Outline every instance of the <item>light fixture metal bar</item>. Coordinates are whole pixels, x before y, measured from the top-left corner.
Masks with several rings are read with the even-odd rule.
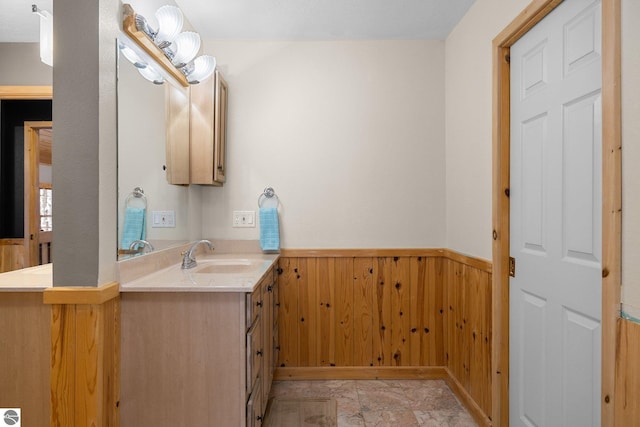
[[[188,87],[189,84],[184,74],[174,66],[168,58],[164,54],[143,32],[138,30],[136,26],[135,19],[136,14],[133,9],[129,4],[124,4],[124,10],[123,31],[152,58],[164,69],[184,87]]]
[[[42,10],[35,4],[32,4],[32,13],[36,14],[44,18],[46,18],[46,15],[44,15]]]

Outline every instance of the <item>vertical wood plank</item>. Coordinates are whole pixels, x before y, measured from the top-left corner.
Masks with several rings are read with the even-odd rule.
[[[485,367],[484,380],[486,384],[487,394],[486,398],[487,410],[486,414],[491,416],[493,408],[493,379],[493,338],[492,313],[493,289],[493,278],[491,273],[486,273],[485,284],[486,288],[483,327],[484,334],[483,337],[483,341],[485,356]]]
[[[319,305],[318,334],[319,366],[336,366],[335,352],[336,344],[335,335],[336,310],[335,293],[335,262],[334,258],[317,258],[317,264]]]
[[[120,296],[105,303],[104,306],[105,313],[104,320],[104,356],[103,385],[104,389],[103,400],[103,410],[102,426],[120,426],[120,413],[119,409],[120,391],[120,344],[121,340],[120,321]]]
[[[617,326],[618,330],[617,334],[618,350],[619,357],[616,362],[616,379],[615,426],[629,426],[636,425],[640,419],[640,402],[638,398],[640,395],[640,366],[637,361],[640,360],[640,325],[624,319],[618,319]]]
[[[410,327],[409,334],[411,354],[410,361],[410,366],[420,366],[421,362],[421,354],[423,349],[422,342],[423,336],[426,343],[427,339],[424,337],[425,319],[425,313],[423,307],[428,305],[427,297],[425,290],[428,286],[427,282],[426,267],[427,263],[425,257],[411,257],[409,261],[410,265]]]
[[[76,352],[84,357],[76,357],[75,376],[75,394],[76,398],[75,411],[76,425],[98,425],[99,416],[102,412],[102,401],[98,401],[97,390],[102,390],[102,377],[98,373],[103,371],[102,354],[98,351],[103,341],[103,333],[100,329],[104,315],[102,306],[86,305],[76,305]]]
[[[374,271],[372,258],[355,258],[353,270],[354,284],[354,333],[353,337],[354,345],[354,366],[373,366],[373,331],[372,327],[373,311],[373,307]]]
[[[376,286],[374,298],[374,323],[373,346],[374,364],[378,366],[391,366],[392,357],[391,352],[391,264],[392,258],[378,257],[377,264]]]
[[[76,323],[75,306],[71,305],[52,305],[51,331],[51,426],[56,427],[76,427],[74,414],[75,396],[75,380],[76,332],[75,327]]]
[[[452,268],[451,261],[447,259],[442,259],[443,271],[443,307],[444,311],[443,316],[443,332],[444,352],[445,364],[451,371],[453,374],[453,361],[451,355],[453,344],[453,320],[453,310],[451,298],[452,296]]]
[[[462,359],[461,363],[463,376],[461,381],[467,390],[468,392],[470,389],[470,367],[471,335],[472,329],[469,321],[470,317],[470,306],[471,302],[470,291],[470,286],[472,282],[471,272],[475,269],[466,265],[462,265],[462,285],[460,306],[463,307],[461,327],[462,353]]]
[[[445,260],[441,258],[432,258],[432,267],[430,271],[431,282],[435,284],[433,294],[433,309],[431,316],[433,316],[433,334],[435,334],[434,343],[435,350],[430,352],[432,361],[435,366],[445,366],[445,362],[444,351],[445,353],[444,337],[445,333],[444,328],[444,316],[445,312],[444,293],[444,278],[443,265]]]
[[[299,258],[297,267],[293,270],[296,275],[298,294],[298,303],[297,326],[299,341],[299,358],[297,366],[315,366],[315,346],[316,342],[314,326],[315,308],[315,288],[313,284],[311,276],[316,270],[312,267],[309,270],[309,265],[313,265],[314,258]]]
[[[444,366],[444,361],[443,324],[442,320],[443,316],[442,272],[441,265],[441,258],[429,257],[425,261],[424,297],[422,308],[421,307],[423,323],[419,332],[422,336],[421,343],[421,347],[420,362],[422,366]]]
[[[353,318],[354,314],[353,299],[354,299],[353,286],[353,258],[345,258],[335,258],[335,267],[336,319],[335,325],[336,329],[336,344],[335,357],[337,366],[353,366],[354,360],[353,329],[354,325]]]
[[[299,299],[298,294],[297,266],[298,262],[298,258],[284,258],[279,261],[279,265],[283,272],[279,281],[280,290],[279,335],[281,342],[281,348],[279,354],[279,366],[299,366],[299,359],[298,354],[299,350],[298,329],[298,303]]]
[[[468,367],[469,377],[469,392],[474,399],[483,410],[487,413],[486,401],[485,397],[488,390],[485,389],[484,373],[485,359],[482,354],[485,349],[483,345],[483,325],[485,301],[485,294],[486,290],[483,282],[486,277],[486,274],[474,268],[468,268],[468,281],[466,285],[468,292],[467,306],[468,310],[467,326],[469,347],[469,363]]]
[[[409,336],[410,332],[410,259],[407,257],[394,257],[391,264],[392,284],[391,298],[392,300],[392,333],[391,333],[393,360],[392,365],[397,366],[409,366],[411,362],[411,357]]]

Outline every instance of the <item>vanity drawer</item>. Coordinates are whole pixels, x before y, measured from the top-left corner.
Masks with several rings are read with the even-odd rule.
[[[261,319],[259,316],[247,333],[246,341],[247,348],[246,373],[247,371],[246,382],[246,390],[248,394],[251,391],[259,375],[261,365],[263,358],[263,352],[261,336],[262,332],[262,324]]]
[[[254,292],[246,295],[246,328],[249,329],[253,324],[256,318],[261,311],[263,305],[262,292],[262,286],[258,286]]]

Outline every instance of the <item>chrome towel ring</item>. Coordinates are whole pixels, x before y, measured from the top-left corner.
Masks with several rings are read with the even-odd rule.
[[[263,193],[259,195],[258,200],[258,205],[260,208],[263,207],[263,203],[266,201],[270,200],[274,200],[276,205],[274,206],[277,207],[279,203],[279,199],[274,190],[272,187],[268,187],[263,190]]]

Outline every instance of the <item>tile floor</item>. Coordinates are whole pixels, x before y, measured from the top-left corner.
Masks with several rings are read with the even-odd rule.
[[[443,380],[331,380],[329,381],[273,381],[270,397],[332,397],[336,399],[338,408],[338,427],[356,426],[373,427],[391,426],[396,427],[420,426],[439,427],[443,426],[470,427],[477,425]]]

